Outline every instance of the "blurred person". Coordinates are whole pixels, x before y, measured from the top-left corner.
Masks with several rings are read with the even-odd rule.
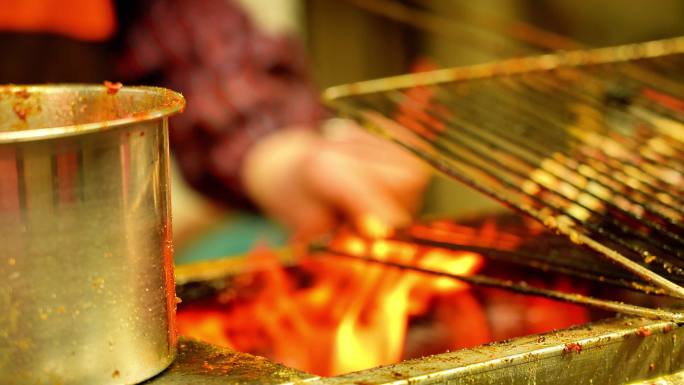
[[[375,231],[378,237],[385,230],[406,225],[415,211],[429,176],[421,163],[394,145],[371,136],[349,121],[331,118],[321,105],[308,74],[304,52],[296,40],[285,36],[269,36],[256,29],[241,8],[231,0],[165,0],[143,1],[83,0],[0,0],[0,49],[11,54],[0,63],[0,83],[99,82],[105,79],[119,79],[127,83],[159,84],[182,92],[188,100],[185,112],[172,120],[170,134],[172,149],[188,182],[207,196],[234,207],[261,209],[293,230],[296,237],[309,238],[329,231],[341,219]]]

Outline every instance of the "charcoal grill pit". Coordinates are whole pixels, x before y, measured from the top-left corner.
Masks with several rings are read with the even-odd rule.
[[[677,384],[684,375],[684,328],[672,322],[620,316],[567,329],[536,335],[531,335],[481,346],[431,356],[333,377],[320,377],[270,362],[266,359],[188,339],[180,340],[178,359],[168,370],[145,384],[152,385],[177,385],[190,383],[199,385],[242,384],[307,384],[324,385],[347,384],[379,385],[424,384],[572,384],[582,383],[607,384],[641,384],[652,383],[659,377],[657,384]],[[186,283],[179,287],[178,293],[190,293],[184,285],[201,284],[202,270],[211,268],[211,262],[198,265],[179,266],[176,272],[180,281]],[[241,273],[246,265],[244,258],[215,262],[228,275]]]

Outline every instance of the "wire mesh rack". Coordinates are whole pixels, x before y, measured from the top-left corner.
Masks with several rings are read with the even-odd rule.
[[[330,105],[342,114],[362,122],[364,126],[406,148],[445,174],[470,186],[537,220],[573,241],[599,253],[660,292],[673,297],[684,298],[684,156],[684,38],[670,39],[615,47],[573,51],[405,75],[338,86],[326,90],[324,97]]]

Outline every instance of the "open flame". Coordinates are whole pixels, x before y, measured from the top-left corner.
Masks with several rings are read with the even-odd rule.
[[[226,291],[210,304],[187,304],[179,309],[178,322],[180,334],[242,351],[265,356],[277,362],[311,373],[327,376],[398,362],[409,355],[436,353],[419,351],[408,352],[407,337],[411,320],[429,316],[439,317],[443,326],[438,338],[439,348],[454,349],[479,345],[501,335],[488,324],[488,313],[466,283],[445,277],[437,277],[341,257],[331,254],[303,257],[294,273],[281,265],[273,253],[264,248],[254,252],[251,258],[260,269],[257,273],[238,276],[231,290]],[[396,240],[364,238],[353,232],[343,232],[330,243],[331,249],[353,255],[397,262],[462,275],[474,274],[485,266],[483,258],[479,254],[424,247]],[[586,314],[571,305],[566,310],[576,315],[565,320],[552,320],[550,327],[561,327],[586,320]],[[478,236],[493,236],[490,228],[484,226]],[[503,237],[503,243],[515,244],[516,239]],[[545,315],[537,315],[535,322],[545,322]],[[501,303],[515,303],[510,296]],[[435,303],[445,303],[435,312]],[[418,226],[418,231],[428,231]],[[557,310],[557,314],[569,314]]]

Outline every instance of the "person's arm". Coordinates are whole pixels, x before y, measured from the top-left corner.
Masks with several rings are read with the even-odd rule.
[[[173,119],[171,130],[172,147],[190,184],[213,197],[233,205],[251,203],[290,227],[300,236],[307,238],[331,230],[339,218],[354,223],[371,235],[382,236],[388,228],[404,225],[409,221],[429,176],[422,164],[394,145],[370,136],[348,121],[336,120],[328,124],[325,136],[315,129],[326,115],[307,75],[304,52],[293,40],[270,38],[259,33],[235,4],[227,0],[158,0],[143,19],[137,22],[128,38],[129,48],[122,60],[122,69],[134,78],[157,72],[162,76],[162,84],[182,92],[188,98],[185,113]]]
[[[333,119],[324,123],[323,134],[292,127],[270,135],[255,145],[246,158],[242,175],[245,187],[262,209],[297,231],[302,238],[309,238],[332,230],[340,221],[353,223],[358,230],[367,236],[375,238],[387,237],[393,228],[405,226],[409,224],[420,203],[429,175],[424,164],[395,144],[368,134],[352,122],[341,119]]]

